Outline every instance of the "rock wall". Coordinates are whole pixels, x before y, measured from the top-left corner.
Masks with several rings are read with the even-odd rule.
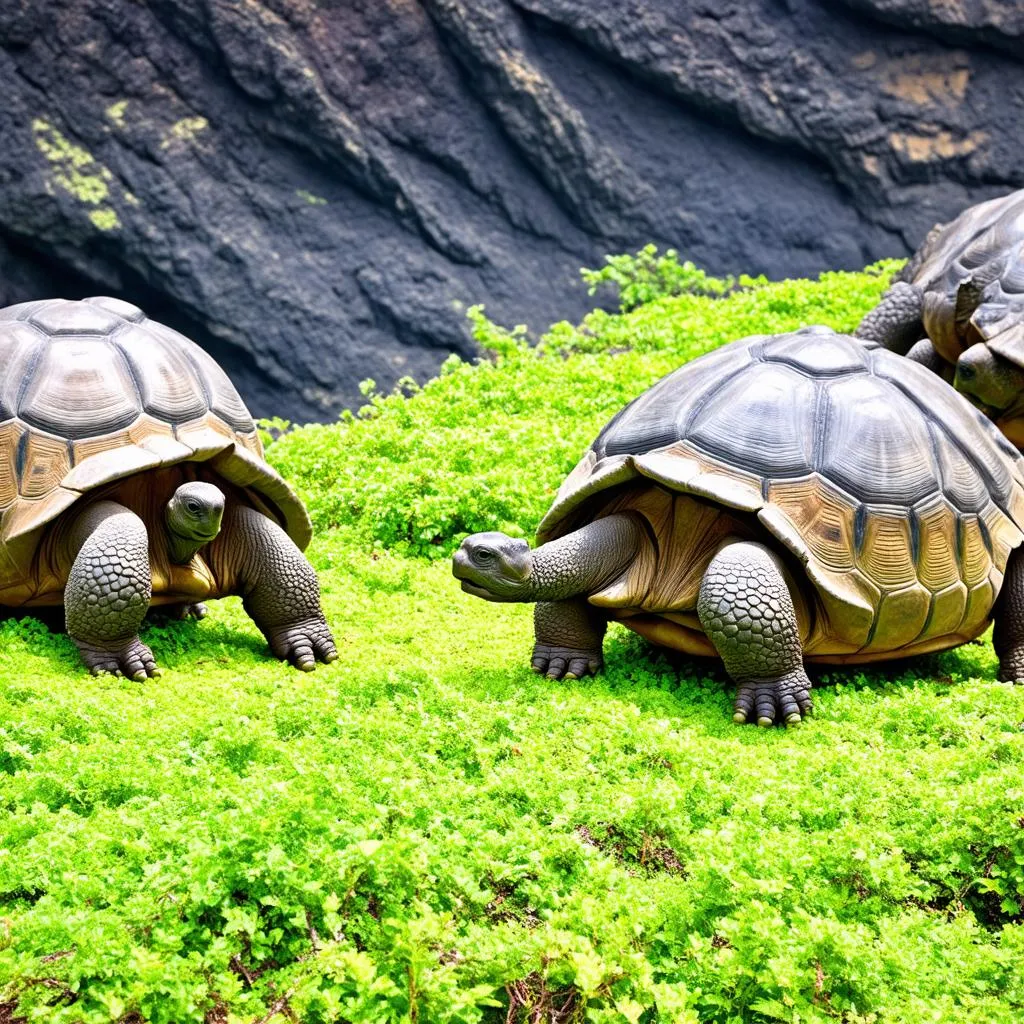
[[[0,22],[0,301],[103,292],[124,295],[191,335],[222,360],[258,414],[322,420],[359,401],[357,382],[369,376],[385,387],[404,374],[425,378],[450,351],[471,355],[464,307],[483,300],[493,318],[541,328],[556,317],[577,317],[589,304],[577,268],[654,240],[714,270],[806,274],[908,252],[935,221],[1024,183],[1024,9],[1016,0],[186,0],[1,0]]]

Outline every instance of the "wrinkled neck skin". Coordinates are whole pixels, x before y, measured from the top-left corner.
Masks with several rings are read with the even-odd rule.
[[[189,563],[200,548],[210,542],[206,539],[198,540],[175,533],[172,529],[167,528],[168,556],[171,563],[177,565],[185,565]]]
[[[624,572],[636,557],[644,540],[645,531],[638,516],[631,514],[615,514],[595,521],[572,533],[543,545],[532,552],[529,594],[524,600],[537,601],[555,601],[577,596],[589,596],[602,590]]]

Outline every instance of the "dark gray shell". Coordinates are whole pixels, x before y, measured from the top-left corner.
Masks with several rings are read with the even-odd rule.
[[[224,479],[246,489],[255,506],[278,520],[301,549],[308,544],[312,531],[304,506],[288,485],[266,462],[253,419],[225,373],[205,351],[176,331],[147,318],[139,308],[115,298],[99,297],[78,301],[53,299],[0,308],[0,600],[32,572],[32,557],[41,529],[91,490],[139,472],[186,461],[208,462]]]
[[[539,543],[565,534],[597,515],[611,490],[643,479],[756,516],[767,532],[801,561],[820,598],[826,622],[818,639],[837,650],[890,649],[976,633],[988,619],[1010,553],[1024,538],[1024,460],[991,423],[943,381],[920,365],[818,326],[790,334],[739,340],[678,369],[633,401],[606,426],[564,484],[538,530]]]
[[[1010,195],[973,206],[949,223],[935,228],[905,268],[893,278],[919,286],[923,292],[923,321],[928,336],[944,358],[954,364],[963,349],[979,341],[991,341],[997,353],[1024,367],[1024,189]]]

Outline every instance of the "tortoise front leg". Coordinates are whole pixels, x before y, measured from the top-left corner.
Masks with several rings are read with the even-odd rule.
[[[338,658],[334,641],[321,609],[319,584],[315,571],[287,534],[268,517],[246,506],[233,506],[225,516],[225,524],[216,542],[219,560],[223,560],[235,571],[225,574],[235,580],[234,591],[242,595],[245,609],[266,638],[274,654],[304,671],[314,670],[317,661],[330,662]]]
[[[137,515],[115,502],[103,501],[90,506],[78,517],[70,533],[70,552],[76,553],[67,581],[64,598],[66,628],[92,673],[109,672],[142,680],[159,674],[152,652],[139,638],[138,633],[151,599],[151,577],[146,526]]]
[[[607,622],[584,597],[563,600],[537,603],[534,612],[535,642],[531,664],[532,670],[554,679],[572,679],[599,672],[603,663],[603,640]]]
[[[756,717],[757,725],[769,726],[780,720],[793,725],[811,711],[810,682],[803,667],[803,653],[793,600],[777,560],[767,547],[753,542],[733,542],[724,546],[713,558],[703,578],[698,598],[697,613],[704,629],[738,688],[734,706],[734,721],[744,723]]]
[[[923,338],[911,346],[906,353],[906,358],[922,365],[952,385],[956,368],[947,362],[938,352],[929,338]]]
[[[993,645],[999,658],[998,680],[1024,684],[1024,549],[1018,548],[1011,553],[1008,561],[1002,589],[996,603],[993,616],[994,620]]]
[[[923,294],[920,288],[903,281],[897,281],[884,293],[878,305],[864,317],[854,332],[856,337],[875,342],[883,347],[904,356],[913,344],[926,335],[922,318],[923,306]]]

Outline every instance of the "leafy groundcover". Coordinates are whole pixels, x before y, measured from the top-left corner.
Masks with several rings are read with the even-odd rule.
[[[589,277],[619,286],[625,313],[594,312],[580,325],[557,324],[537,345],[472,313],[485,357],[476,366],[450,360],[436,381],[380,397],[335,424],[285,431],[267,455],[307,498],[319,532],[308,554],[318,570],[341,658],[307,676],[275,663],[235,598],[215,603],[206,621],[145,629],[165,675],[146,684],[84,674],[69,640],[29,618],[0,624],[0,1020],[70,1024],[342,1024],[512,1022],[1019,1022],[1024,1006],[1024,689],[994,682],[995,660],[987,640],[938,657],[816,676],[816,715],[797,729],[760,730],[731,723],[731,687],[712,663],[667,660],[623,628],[611,628],[600,678],[556,683],[530,674],[531,608],[488,604],[460,592],[447,559],[466,532],[498,528],[529,537],[562,478],[611,413],[681,362],[736,337],[818,322],[849,330],[880,295],[892,264],[810,281],[709,283],[694,269],[646,251]]]

